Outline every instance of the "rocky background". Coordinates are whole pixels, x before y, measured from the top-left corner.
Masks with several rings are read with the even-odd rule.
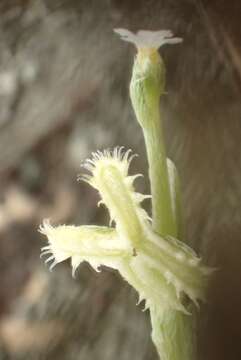
[[[241,107],[241,31],[240,27],[241,1],[192,0],[1,0],[0,7],[0,262],[0,360],[104,360],[156,360],[157,356],[150,339],[150,325],[147,313],[142,313],[136,305],[137,295],[116,273],[105,269],[98,275],[84,264],[79,269],[76,280],[72,279],[69,264],[59,264],[51,274],[39,259],[40,247],[46,243],[37,230],[43,218],[50,218],[53,223],[107,224],[108,217],[105,211],[96,207],[98,196],[88,185],[76,182],[81,162],[95,150],[122,144],[141,155],[133,163],[132,170],[146,174],[146,160],[142,135],[132,111],[128,93],[128,87],[135,50],[131,45],[121,42],[111,29],[123,26],[130,29],[170,29],[184,40],[183,45],[162,47],[161,52],[167,66],[167,93],[162,100],[168,156],[176,162],[181,176],[187,241],[204,257],[207,263],[218,268],[210,285],[207,304],[201,308],[199,318],[199,360],[236,360],[241,358]],[[140,181],[139,187],[148,190],[148,185]]]

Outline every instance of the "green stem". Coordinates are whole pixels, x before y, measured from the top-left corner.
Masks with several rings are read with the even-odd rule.
[[[151,186],[152,199],[153,229],[161,235],[170,235],[176,237],[179,235],[179,241],[183,231],[182,226],[180,203],[180,194],[178,174],[176,170],[175,165],[171,162],[167,167],[167,162],[160,113],[158,109],[155,121],[152,117],[149,128],[143,129],[149,164],[149,174]],[[175,310],[166,310],[151,308],[150,311],[152,326],[152,338],[157,348],[159,355],[162,360],[193,360],[195,351],[193,325],[194,321],[192,317]]]
[[[194,325],[195,323],[191,316],[186,315],[179,311],[170,310],[160,311],[160,309],[152,308],[150,313],[151,317],[152,329],[152,338],[157,348],[161,360],[195,360],[195,353],[196,349],[195,344],[195,330]]]
[[[166,154],[164,145],[163,132],[162,130],[160,112],[158,103],[158,107],[155,111],[155,118],[150,119],[148,128],[143,128],[149,166],[149,175],[151,187],[152,199],[152,208],[153,228],[161,235],[170,235],[176,237],[177,235],[177,229],[171,205],[171,198],[167,167]]]
[[[176,237],[181,241],[183,241],[184,237],[184,232],[183,219],[182,212],[181,195],[180,182],[178,173],[175,164],[169,159],[167,159],[167,163],[169,180],[171,197],[172,209],[173,214],[176,228]]]
[[[153,229],[158,233],[165,236],[170,235],[175,237],[180,236],[182,232],[180,202],[180,191],[177,170],[172,162],[167,163],[165,145],[161,120],[160,104],[159,103],[161,94],[164,93],[165,75],[165,67],[158,53],[153,52],[145,58],[145,55],[139,54],[135,60],[130,88],[130,93],[133,106],[137,119],[142,128],[144,136],[149,166],[149,175],[151,187],[152,201]],[[192,317],[175,310],[165,310],[151,306],[150,311],[152,326],[152,339],[162,360],[194,360],[195,345],[193,327],[194,321]]]

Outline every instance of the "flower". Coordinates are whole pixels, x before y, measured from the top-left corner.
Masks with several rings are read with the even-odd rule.
[[[177,44],[183,41],[178,37],[173,37],[173,33],[169,30],[150,31],[146,30],[140,30],[134,33],[126,29],[118,28],[113,31],[120,36],[122,40],[133,43],[137,49],[137,55],[134,61],[131,83],[130,84],[130,95],[133,107],[138,121],[143,128],[148,127],[156,117],[153,113],[159,106],[159,99],[162,94],[165,93],[165,65],[158,51],[160,47],[166,44]]]
[[[120,35],[121,39],[125,41],[133,43],[137,48],[137,49],[148,48],[153,48],[157,50],[158,49],[162,46],[166,44],[175,44],[180,43],[182,42],[182,38],[177,37],[173,37],[173,35],[172,31],[168,30],[151,31],[145,30],[139,30],[136,34],[126,29],[118,28],[119,29],[114,29],[114,32]]]

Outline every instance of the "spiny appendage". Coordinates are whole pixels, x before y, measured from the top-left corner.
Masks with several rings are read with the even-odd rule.
[[[182,300],[186,294],[198,307],[198,300],[205,300],[205,292],[210,273],[210,269],[199,264],[189,263],[182,251],[175,253],[171,256],[165,251],[150,243],[145,244],[136,250],[137,256],[130,259],[129,266],[129,273],[124,268],[122,275],[139,292],[141,300],[146,300],[146,308],[154,306],[165,308],[171,308],[187,314],[190,312],[185,307]]]
[[[172,284],[176,291],[176,295],[177,299],[181,299],[182,295],[185,294],[197,305],[198,300],[205,301],[205,294],[210,274],[212,273],[213,269],[203,265],[193,250],[178,240],[171,237],[163,238],[154,233],[149,232],[148,239],[143,247],[143,251],[142,255],[144,264],[154,269],[165,278],[167,284]]]
[[[128,222],[132,219],[134,221],[142,222],[150,219],[146,212],[140,205],[143,200],[152,197],[149,195],[144,195],[135,191],[133,184],[135,179],[142,175],[138,174],[132,176],[128,176],[128,172],[131,161],[137,155],[131,155],[131,150],[124,151],[124,147],[116,147],[113,151],[105,150],[102,152],[99,151],[92,154],[92,158],[87,160],[82,166],[90,172],[88,175],[84,174],[80,178],[88,183],[99,191],[101,198],[100,204],[105,204],[110,213],[111,220],[114,220],[118,226],[118,218],[120,214],[128,214]],[[136,218],[137,215],[138,221]]]
[[[131,155],[131,148],[125,152],[123,146],[117,147],[112,150],[106,149],[102,151],[98,150],[98,151],[91,153],[92,157],[84,161],[81,166],[87,170],[92,174],[81,174],[78,179],[85,181],[94,187],[99,186],[95,182],[95,177],[102,169],[104,167],[112,165],[117,167],[124,177],[128,177],[128,172],[129,166],[133,158],[138,155],[134,154]]]
[[[124,279],[138,292],[139,298],[137,305],[144,301],[144,307],[143,312],[153,306],[164,309],[173,309],[184,312],[184,313],[188,313],[179,298],[177,297],[175,288],[173,284],[168,284],[163,274],[157,271],[143,260],[141,253],[135,257],[134,257],[128,262],[123,263],[119,270]]]
[[[38,230],[47,237],[49,244],[41,249],[41,256],[50,255],[45,262],[46,263],[53,261],[50,267],[51,271],[55,265],[71,257],[71,263],[74,275],[77,268],[83,261],[87,261],[97,272],[102,264],[103,265],[118,269],[119,263],[124,259],[132,256],[133,250],[129,246],[125,239],[120,239],[114,228],[94,226],[68,226],[64,225],[55,227],[51,226],[48,220],[45,220]]]

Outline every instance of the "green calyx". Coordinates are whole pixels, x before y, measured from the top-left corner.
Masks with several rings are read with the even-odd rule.
[[[148,51],[143,49],[138,52],[133,67],[132,77],[130,85],[130,94],[133,106],[137,119],[141,126],[145,128],[149,126],[149,117],[156,117],[155,113],[158,105],[159,108],[159,102],[160,96],[164,93],[165,83],[165,67],[163,61],[158,52],[154,49]]]

